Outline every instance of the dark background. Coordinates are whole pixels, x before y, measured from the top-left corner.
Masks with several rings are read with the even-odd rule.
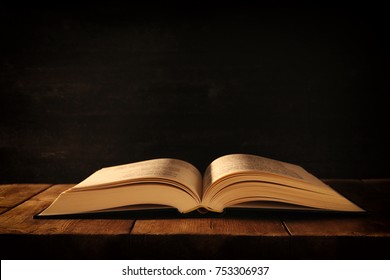
[[[388,106],[389,72],[387,13],[384,7],[348,5],[342,6],[285,5],[221,4],[212,6],[184,0],[182,5],[126,4],[56,5],[3,5],[0,11],[0,183],[42,182],[47,183],[76,183],[101,167],[160,157],[173,157],[189,161],[203,171],[211,160],[228,153],[251,153],[299,164],[320,178],[371,178],[390,177],[389,166]]]

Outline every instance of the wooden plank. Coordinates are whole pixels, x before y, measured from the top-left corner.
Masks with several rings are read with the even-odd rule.
[[[265,213],[258,215],[225,216],[218,218],[147,219],[134,221],[129,219],[35,219],[32,217],[49,205],[60,193],[73,185],[54,185],[41,192],[13,208],[1,207],[5,211],[0,216],[0,258],[24,258],[30,259],[41,258],[82,258],[95,259],[120,258],[133,259],[238,259],[249,258],[253,259],[364,258],[381,258],[380,252],[390,250],[389,207],[388,201],[389,190],[387,181],[369,180],[328,180],[327,183],[362,207],[368,210],[367,214],[359,215],[304,214],[277,214]]]
[[[12,209],[0,215],[0,236],[1,258],[8,258],[111,258],[128,258],[128,236],[130,229],[133,226],[134,220],[118,219],[34,219],[33,216],[40,212],[51,203],[58,194],[64,190],[70,187],[70,185],[54,185],[54,186]]]
[[[276,218],[264,218],[262,219],[257,219],[217,218],[195,218],[148,220],[137,220],[131,233],[132,234],[153,235],[178,235],[182,234],[203,235],[223,235],[246,236],[287,236],[288,234],[283,227],[280,221]]]
[[[306,258],[382,258],[378,252],[390,250],[390,230],[389,205],[385,203],[388,199],[390,188],[375,188],[371,185],[358,180],[328,180],[327,183],[360,206],[367,210],[367,213],[361,214],[318,214],[284,215],[282,218],[286,228],[291,233],[291,249],[297,252],[297,257]]]
[[[0,187],[0,207],[11,208],[25,201],[33,196],[38,193],[43,191],[51,186],[51,184],[2,184]]]
[[[214,259],[249,258],[280,258],[287,257],[289,253],[288,248],[288,242],[289,236],[276,216],[264,216],[257,218],[202,218],[147,220],[137,220],[131,233],[130,240],[133,252],[141,258],[170,259]]]
[[[10,209],[8,208],[0,207],[0,214]]]
[[[65,191],[74,186],[74,184],[58,184],[52,186],[48,189],[41,193],[35,196],[31,197],[30,201],[43,201],[51,203],[56,199],[61,192]]]
[[[366,214],[356,216],[343,216],[323,215],[316,217],[315,215],[309,216],[291,217],[291,216],[284,218],[284,223],[292,236],[351,236],[390,237],[390,221],[389,217]]]
[[[388,202],[388,198],[390,193],[390,188],[374,188],[372,184],[368,184],[358,180],[328,180],[327,183],[331,185],[336,190],[366,210],[368,213],[360,214],[336,215],[332,214],[312,215],[284,215],[284,222],[286,227],[292,235],[329,236],[390,236],[389,218],[387,214],[390,210],[390,206]]]
[[[32,217],[45,209],[61,192],[69,188],[72,185],[54,185],[54,186],[29,200],[1,215],[0,216],[0,233],[3,234],[84,234],[128,234],[130,229],[132,226],[134,221],[121,219],[116,220],[100,219],[35,219]]]

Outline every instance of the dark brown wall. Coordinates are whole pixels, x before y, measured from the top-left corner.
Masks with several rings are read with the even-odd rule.
[[[301,164],[319,177],[390,177],[388,165],[381,163],[389,157],[388,114],[388,67],[387,16],[381,7],[315,7],[311,6],[277,7],[264,7],[249,5],[212,7],[208,6],[147,6],[95,4],[87,7],[65,6],[15,6],[3,8],[0,12],[1,51],[0,56],[0,181],[5,182],[77,182],[100,167],[159,157],[177,157],[192,162],[202,171],[214,157],[229,153],[252,153]]]

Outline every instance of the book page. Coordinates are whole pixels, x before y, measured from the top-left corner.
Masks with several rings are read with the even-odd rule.
[[[105,186],[116,185],[128,182],[141,182],[146,180],[155,178],[161,181],[161,179],[170,180],[174,181],[189,188],[200,197],[202,190],[202,181],[200,172],[192,165],[184,161],[175,159],[165,158],[161,159],[156,159],[133,163],[104,168],[97,171],[73,188],[76,189],[88,188],[98,186]]]
[[[233,154],[231,155],[223,156],[213,161],[208,167],[205,172],[203,180],[204,189],[206,188],[221,178],[230,174],[245,171],[260,171],[280,175],[289,177],[300,180],[305,180],[302,175],[297,166],[279,161],[258,156],[245,154]]]
[[[330,187],[298,165],[288,163],[253,155],[239,154],[234,154],[221,157],[213,161],[205,171],[203,190],[203,199],[202,203],[214,211],[220,212],[226,207],[246,202],[259,201],[268,201],[292,204],[320,209],[343,211],[364,211],[335,191]]]

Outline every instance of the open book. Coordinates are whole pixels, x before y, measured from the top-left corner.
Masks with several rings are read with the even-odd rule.
[[[182,160],[166,158],[150,160],[100,169],[80,183],[62,193],[58,197],[49,207],[39,214],[39,216],[49,216],[101,212],[152,209],[175,208],[182,213],[187,213],[197,210],[201,212],[211,211],[216,212],[222,212],[227,208],[255,208],[313,210],[362,212],[363,210],[299,166],[258,156],[245,154],[231,154],[215,159],[207,168],[203,175],[191,164]]]

